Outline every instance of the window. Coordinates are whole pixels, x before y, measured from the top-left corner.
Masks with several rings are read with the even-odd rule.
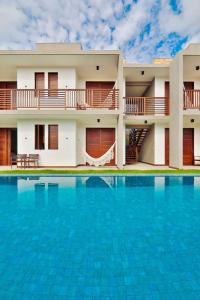
[[[58,148],[58,125],[49,125],[48,128],[48,149],[53,150],[59,149]]]
[[[45,125],[35,125],[35,149],[37,150],[41,150],[45,149]]]

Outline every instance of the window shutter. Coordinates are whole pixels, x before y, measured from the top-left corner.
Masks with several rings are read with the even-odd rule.
[[[44,73],[42,72],[37,72],[39,73],[35,73],[35,89],[44,89]]]
[[[35,125],[35,149],[38,150],[44,150],[45,148],[45,125]]]
[[[48,147],[50,150],[54,150],[58,149],[58,125],[49,125],[48,128]]]

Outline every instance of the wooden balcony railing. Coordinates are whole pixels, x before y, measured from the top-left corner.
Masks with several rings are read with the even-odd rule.
[[[118,109],[119,105],[119,94],[117,89],[70,89],[48,90],[22,89],[0,89],[0,110],[34,109],[74,109],[78,110],[97,109],[106,109],[113,110]]]
[[[200,109],[200,90],[184,90],[184,102],[183,106],[184,110],[189,109]]]
[[[169,115],[169,99],[165,97],[125,97],[125,111],[127,114],[140,115]]]

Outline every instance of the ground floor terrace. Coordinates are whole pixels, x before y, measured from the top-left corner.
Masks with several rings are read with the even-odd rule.
[[[156,119],[152,119],[147,116],[145,121],[144,118],[135,118],[134,120],[130,118],[125,118],[125,165],[131,168],[139,166],[141,165],[137,163],[143,163],[147,164],[151,167],[155,166],[168,167],[173,167],[172,160],[175,154],[172,148],[172,144],[177,144],[178,140],[176,136],[173,136],[173,129],[170,124],[170,120],[168,118]],[[198,167],[200,164],[200,128],[198,120],[198,115],[195,119],[187,117],[183,119],[183,128],[179,130],[182,131],[182,149],[181,154],[183,163],[182,168],[186,168],[192,166]]]
[[[120,123],[119,116],[105,116],[101,115],[95,116],[89,115],[82,118],[64,119],[53,118],[21,119],[14,122],[6,121],[0,125],[0,167],[7,167],[12,165],[14,161],[13,157],[24,154],[28,156],[37,154],[39,160],[37,165],[41,168],[85,168],[98,167],[126,169],[134,170],[153,169],[153,167],[157,167],[161,169],[170,167],[170,156],[172,156],[170,144],[170,125],[168,119],[158,120],[124,120]],[[183,166],[187,168],[200,166],[200,126],[196,122],[184,123],[183,134]],[[29,164],[30,168],[36,166]]]
[[[103,156],[108,152],[109,159],[104,159],[106,166],[118,166],[118,143],[117,143],[119,132],[117,115],[110,115],[106,116],[90,114],[79,118],[73,117],[61,117],[52,116],[48,118],[42,115],[36,118],[32,118],[24,115],[21,119],[8,118],[0,121],[0,166],[10,166],[14,161],[13,157],[21,155],[38,155],[39,161],[39,167],[65,168],[70,167],[84,166],[88,165],[91,159],[97,159]],[[30,165],[29,167],[35,166]],[[101,163],[100,165],[105,165]]]

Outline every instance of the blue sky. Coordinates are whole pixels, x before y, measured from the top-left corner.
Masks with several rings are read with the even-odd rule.
[[[176,55],[177,52],[184,48],[190,43],[200,42],[200,23],[199,19],[200,5],[200,0],[88,0],[9,0],[9,5],[7,0],[0,0],[0,29],[4,28],[0,33],[0,49],[27,49],[33,47],[35,42],[81,42],[84,49],[121,49],[127,61],[134,62],[149,62],[155,57],[167,57]]]

